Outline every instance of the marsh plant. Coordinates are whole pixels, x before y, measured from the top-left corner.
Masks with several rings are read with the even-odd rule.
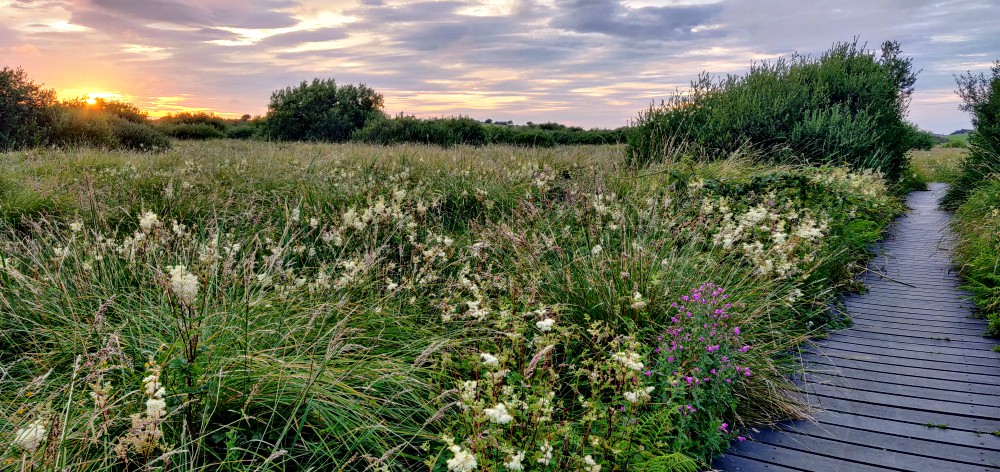
[[[739,156],[707,163],[675,162],[635,170],[616,146],[547,148],[324,145],[220,141],[180,144],[162,155],[48,149],[0,155],[5,174],[0,190],[0,462],[17,469],[128,470],[306,469],[323,470],[698,470],[751,425],[805,414],[790,392],[788,354],[811,334],[840,319],[826,309],[836,290],[850,286],[869,245],[900,208],[877,173],[761,165]]]

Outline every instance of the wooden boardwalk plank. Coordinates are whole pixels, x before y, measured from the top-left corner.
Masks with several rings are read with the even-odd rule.
[[[993,351],[997,341],[982,337],[987,323],[973,315],[974,306],[952,266],[950,252],[955,240],[948,227],[950,215],[938,209],[936,201],[945,187],[932,183],[932,191],[912,193],[908,201],[912,211],[895,222],[864,278],[868,292],[844,298],[844,305],[854,324],[803,350],[800,357],[806,370],[795,379],[806,404],[818,408],[814,422],[794,421],[752,434],[753,441],[737,442],[712,464],[716,469],[748,472],[769,470],[850,471],[885,470],[942,472],[1000,470],[1000,437],[991,433],[1000,430],[1000,353]]]

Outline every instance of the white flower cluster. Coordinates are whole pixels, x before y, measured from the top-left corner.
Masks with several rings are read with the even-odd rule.
[[[545,319],[538,321],[535,325],[538,330],[542,332],[547,332],[552,329],[556,322],[553,318],[546,318]]]
[[[14,444],[23,450],[29,452],[35,451],[44,441],[47,435],[47,429],[41,418],[39,418],[25,426],[16,430],[14,440]]]
[[[170,286],[172,291],[178,298],[181,302],[190,307],[193,307],[197,299],[199,284],[197,276],[189,272],[184,264],[183,265],[169,266],[167,268],[170,275]]]
[[[633,404],[651,400],[650,393],[656,388],[651,386],[649,387],[641,388],[641,387],[633,391],[628,391],[623,394],[626,400]]]
[[[166,417],[166,403],[164,398],[166,394],[165,389],[160,382],[160,371],[158,367],[154,367],[151,373],[143,379],[144,392],[148,398],[146,404],[146,414],[148,418],[155,421]]]
[[[641,371],[644,367],[641,356],[637,353],[632,351],[626,352],[618,352],[612,355],[611,360],[619,363],[631,370],[637,371]]]
[[[594,460],[591,455],[586,455],[583,460],[584,460],[584,469],[583,467],[584,472],[600,472],[602,466]]]
[[[141,229],[144,233],[149,233],[154,228],[160,224],[158,217],[155,213],[151,212],[147,212],[139,217],[139,225]]]
[[[446,462],[449,471],[456,472],[467,472],[475,469],[478,465],[475,457],[469,450],[465,449],[458,445],[453,444],[448,449],[453,453],[453,457]]]
[[[497,424],[508,424],[514,419],[509,413],[505,404],[501,402],[493,407],[484,409],[483,412],[492,423]]]

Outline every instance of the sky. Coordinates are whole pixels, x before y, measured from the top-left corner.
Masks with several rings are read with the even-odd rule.
[[[553,121],[590,128],[624,126],[647,106],[684,90],[701,71],[716,75],[745,73],[753,61],[770,60],[795,53],[819,55],[834,43],[858,37],[875,50],[885,40],[898,40],[919,73],[908,117],[924,129],[943,134],[970,126],[968,116],[957,109],[954,74],[985,71],[1000,54],[1000,0],[472,0],[466,1],[388,0],[0,0],[0,66],[23,67],[33,79],[67,98],[86,96],[122,99],[136,104],[156,116],[179,111],[211,111],[227,116],[264,114],[272,91],[315,78],[334,78],[340,84],[363,83],[384,95],[386,111],[427,117],[460,115],[519,123]]]

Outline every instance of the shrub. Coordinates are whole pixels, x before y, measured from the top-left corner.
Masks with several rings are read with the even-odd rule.
[[[165,134],[176,139],[193,140],[198,140],[217,139],[226,137],[226,134],[221,130],[211,125],[204,123],[180,123],[159,127]]]
[[[258,135],[258,130],[255,126],[247,124],[242,124],[233,126],[226,130],[226,138],[246,140],[252,139]]]
[[[766,150],[771,159],[781,163],[802,162],[813,164],[847,164],[854,168],[876,168],[895,179],[906,166],[906,152],[912,141],[913,128],[903,120],[915,78],[910,59],[903,59],[897,42],[885,42],[879,56],[855,42],[838,43],[818,58],[796,55],[789,59],[754,64],[746,75],[715,79],[704,73],[692,85],[689,95],[677,95],[665,103],[641,113],[628,139],[628,152],[634,162],[642,165],[666,159],[670,142],[687,142],[709,151],[700,154],[707,157],[722,156],[748,145]]]
[[[952,210],[956,209],[992,175],[1000,173],[1000,60],[996,60],[989,77],[982,73],[975,75],[970,72],[956,77],[958,92],[964,102],[959,108],[971,114],[975,132],[970,135],[968,142],[969,154],[963,163],[961,175],[949,189],[942,201],[944,207]]]
[[[52,108],[55,103],[55,93],[51,90],[45,89],[31,81],[22,68],[13,69],[5,67],[0,72],[0,151],[4,151],[43,144],[46,136],[46,129],[51,125],[54,118]]]
[[[136,151],[163,151],[171,148],[171,143],[169,138],[164,134],[150,125],[137,123],[132,121],[119,119],[112,122],[111,128],[119,148]]]
[[[62,107],[55,113],[56,117],[48,133],[49,143],[61,146],[86,146],[109,149],[116,147],[116,142],[112,126],[113,117],[108,114],[83,108],[69,107]]]
[[[317,141],[341,142],[349,139],[354,132],[364,127],[367,121],[381,116],[383,105],[383,96],[362,84],[358,85],[337,86],[334,79],[315,79],[310,83],[303,81],[299,86],[277,90],[272,95],[266,118],[266,133],[269,138],[280,140]]]
[[[211,113],[201,112],[192,113],[188,112],[174,114],[169,114],[161,118],[157,122],[158,125],[169,126],[184,124],[193,125],[202,125],[211,127],[221,132],[225,132],[230,124],[223,118]]]

